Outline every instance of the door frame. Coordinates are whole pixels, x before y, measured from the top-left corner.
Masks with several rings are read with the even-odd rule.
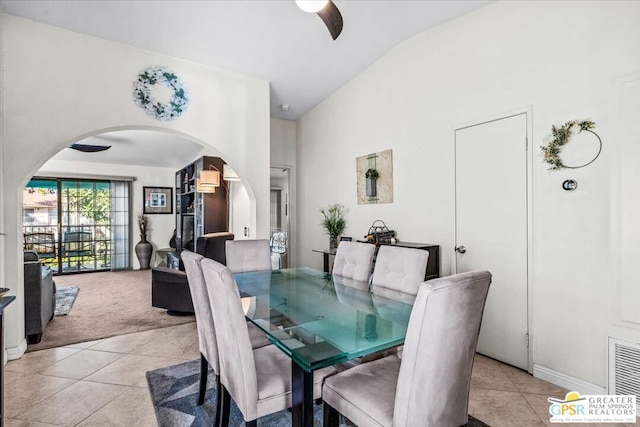
[[[297,198],[295,195],[296,187],[294,166],[290,165],[274,164],[270,164],[270,168],[285,169],[288,171],[288,192],[289,196],[288,201],[288,206],[289,226],[287,239],[288,241],[288,248],[287,252],[288,258],[288,266],[289,268],[297,266],[296,245],[297,236],[296,229],[296,215],[297,209],[296,202]]]
[[[456,131],[524,114],[526,118],[526,149],[527,227],[527,315],[528,341],[528,372],[533,373],[533,349],[535,334],[533,323],[534,306],[533,302],[534,272],[534,236],[533,229],[534,221],[533,196],[534,192],[533,163],[535,145],[532,138],[533,105],[517,108],[485,117],[464,122],[453,126],[452,130],[453,136],[452,152],[454,161],[453,172],[454,214],[453,239],[452,249],[455,249],[457,241],[457,226],[456,169],[457,165],[456,158]],[[453,260],[453,271],[457,274],[457,257],[454,250]]]

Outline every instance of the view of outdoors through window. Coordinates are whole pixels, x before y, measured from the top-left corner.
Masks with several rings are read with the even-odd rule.
[[[116,209],[117,205],[128,203],[128,196],[121,201],[112,194],[112,183],[108,181],[101,181],[54,179],[35,179],[30,181],[23,193],[23,220],[24,250],[32,250],[37,252],[42,263],[53,269],[55,273],[62,274],[72,272],[110,270],[112,262],[112,248],[114,237],[114,216],[128,214],[128,208]],[[128,218],[120,223],[125,225],[128,234]]]

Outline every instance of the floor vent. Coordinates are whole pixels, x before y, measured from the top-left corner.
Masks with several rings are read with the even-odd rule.
[[[635,395],[637,400],[640,399],[640,343],[632,342],[609,337],[609,376],[608,393],[612,395]]]

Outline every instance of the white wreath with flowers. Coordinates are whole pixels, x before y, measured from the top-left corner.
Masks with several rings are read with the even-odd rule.
[[[158,66],[151,66],[141,72],[133,83],[133,99],[136,105],[140,107],[151,117],[157,120],[164,121],[171,121],[176,119],[183,115],[189,105],[189,95],[183,84],[182,80],[166,67]],[[168,103],[162,104],[153,97],[151,93],[153,86],[159,83],[174,91]]]

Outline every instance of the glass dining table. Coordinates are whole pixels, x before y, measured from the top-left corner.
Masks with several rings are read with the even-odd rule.
[[[308,268],[294,268],[269,271],[235,273],[234,277],[241,295],[246,317],[267,335],[273,344],[289,356],[292,360],[292,426],[313,426],[313,371],[338,364],[402,344],[405,338],[412,305],[370,293],[368,283],[355,281]]]

